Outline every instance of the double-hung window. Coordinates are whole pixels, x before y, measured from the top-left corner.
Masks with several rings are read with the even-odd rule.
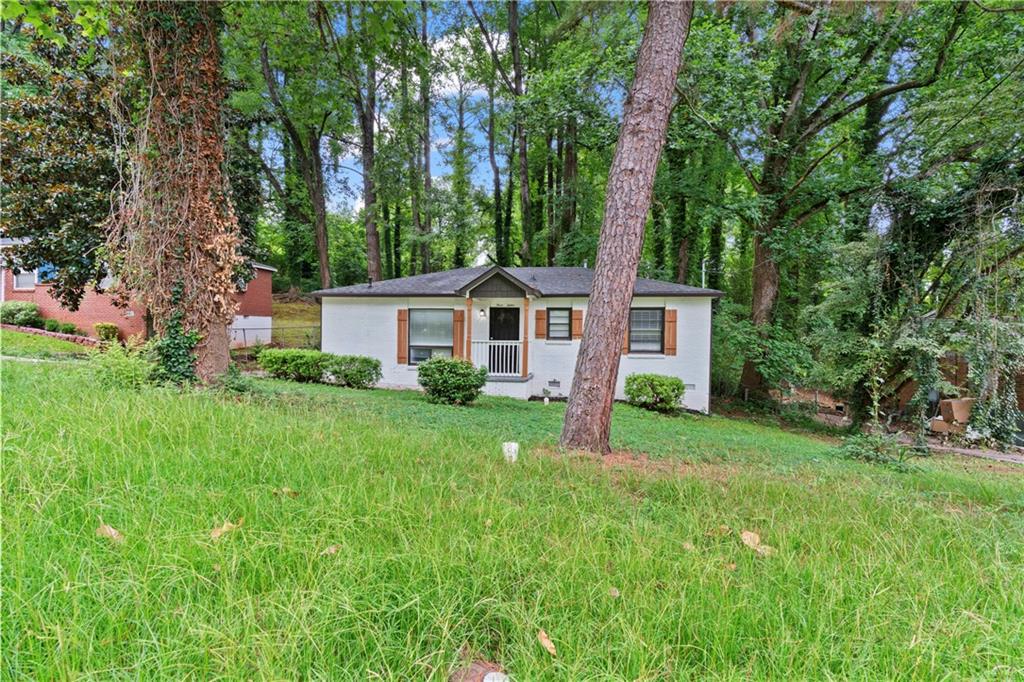
[[[662,353],[664,349],[664,308],[632,308],[630,312],[629,329],[629,352],[644,353]]]
[[[414,365],[425,361],[436,356],[451,357],[453,348],[453,313],[451,309],[409,309],[409,362]]]
[[[569,340],[571,337],[571,309],[567,308],[547,308],[547,338],[551,340]]]

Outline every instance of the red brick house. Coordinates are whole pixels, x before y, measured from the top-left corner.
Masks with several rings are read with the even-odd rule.
[[[82,332],[91,336],[96,336],[94,325],[100,322],[114,323],[120,328],[122,338],[138,334],[146,334],[144,308],[136,302],[125,309],[114,305],[112,296],[87,289],[77,311],[69,311],[50,295],[45,269],[16,273],[0,263],[0,301],[29,301],[37,304],[43,317],[75,324]],[[240,304],[231,327],[232,345],[237,347],[271,342],[272,312],[271,279],[275,268],[261,264],[254,264],[255,277],[239,290],[235,297]]]

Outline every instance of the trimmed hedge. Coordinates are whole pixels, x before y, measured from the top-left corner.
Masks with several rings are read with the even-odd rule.
[[[455,358],[435,357],[419,365],[418,372],[418,381],[425,391],[430,402],[458,405],[464,405],[472,402],[479,396],[486,382],[487,372],[485,367],[475,368],[470,361]]]
[[[0,323],[37,328],[43,328],[43,320],[37,304],[26,301],[6,301],[0,304]]]
[[[685,386],[682,380],[676,377],[647,373],[627,375],[625,382],[625,393],[630,404],[647,409],[665,413],[674,411],[679,408],[682,399],[685,393]]]
[[[303,382],[326,383],[362,389],[369,388],[376,384],[382,377],[381,365],[378,359],[361,356],[339,356],[314,350],[265,348],[259,352],[257,363],[273,377]]]
[[[321,382],[323,375],[323,355],[320,351],[297,349],[266,349],[258,356],[258,364],[274,377],[303,382]]]

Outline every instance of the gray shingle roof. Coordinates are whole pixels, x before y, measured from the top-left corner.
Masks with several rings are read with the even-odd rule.
[[[505,272],[526,285],[540,292],[541,296],[588,296],[590,291],[594,270],[580,267],[517,267],[499,268],[488,266],[477,266],[381,281],[313,291],[315,297],[361,297],[465,296],[461,289],[491,270]],[[722,295],[721,291],[650,279],[638,278],[634,290],[634,296],[704,296],[717,297]]]

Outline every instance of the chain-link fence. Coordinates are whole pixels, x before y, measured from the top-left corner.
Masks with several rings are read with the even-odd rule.
[[[231,330],[232,359],[244,369],[256,369],[256,356],[261,349],[266,347],[320,349],[320,325],[287,325],[268,328],[251,327],[245,328],[236,328]]]

